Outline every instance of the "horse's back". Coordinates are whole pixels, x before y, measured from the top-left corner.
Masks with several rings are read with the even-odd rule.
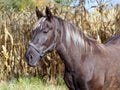
[[[120,34],[116,35],[110,38],[106,44],[107,45],[119,45],[120,43]]]

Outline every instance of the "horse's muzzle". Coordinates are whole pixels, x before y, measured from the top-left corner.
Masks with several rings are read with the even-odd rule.
[[[33,48],[30,46],[27,48],[27,50],[25,54],[26,61],[28,65],[33,67],[37,66],[38,61],[42,58],[41,57],[39,53]]]

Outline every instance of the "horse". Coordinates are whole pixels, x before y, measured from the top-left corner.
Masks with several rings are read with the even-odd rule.
[[[46,55],[46,53],[56,50],[56,51],[62,60],[64,64],[65,68],[64,73],[64,80],[69,90],[120,90],[120,62],[120,48],[118,40],[120,40],[119,37],[113,37],[105,44],[100,43],[93,39],[85,35],[82,30],[81,30],[76,26],[67,21],[66,21],[59,17],[53,15],[49,8],[50,7],[46,7],[45,14],[47,15],[42,14],[38,8],[37,6],[36,8],[36,15],[38,19],[32,30],[32,36],[31,40],[28,44],[25,54],[27,64],[33,67],[36,67],[41,58]]]

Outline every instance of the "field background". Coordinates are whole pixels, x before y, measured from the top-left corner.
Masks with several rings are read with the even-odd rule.
[[[86,35],[97,40],[99,42],[104,43],[112,36],[120,33],[120,3],[113,5],[109,3],[112,0],[82,0],[76,5],[71,6],[73,5],[70,4],[77,0],[22,0],[0,0],[0,86],[0,90],[19,90],[19,84],[23,89],[21,90],[33,90],[33,88],[36,88],[36,90],[67,90],[67,89],[62,78],[63,78],[64,66],[60,58],[54,50],[52,53],[48,53],[41,61],[38,67],[34,68],[28,66],[25,61],[24,55],[28,43],[31,38],[31,30],[35,22],[37,21],[35,13],[35,6],[38,6],[40,10],[44,13],[44,12],[46,5],[51,8],[51,12],[52,11],[54,15],[58,16],[68,21],[77,26],[82,30],[83,30]],[[94,5],[91,8],[95,10],[89,11],[85,6],[86,1],[87,2],[94,2],[98,3]]]

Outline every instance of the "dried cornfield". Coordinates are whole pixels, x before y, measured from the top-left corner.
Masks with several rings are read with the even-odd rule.
[[[43,76],[46,80],[50,81],[50,80],[54,81],[55,84],[56,82],[56,78],[63,75],[64,66],[61,61],[59,57],[56,53],[55,51],[46,55],[40,63],[36,68],[29,67],[24,60],[25,60],[24,55],[26,48],[27,45],[31,37],[31,30],[33,26],[36,21],[35,11],[30,10],[18,12],[15,12],[12,8],[11,11],[7,12],[3,11],[0,12],[0,51],[0,80],[5,80],[27,76]],[[85,34],[93,38],[94,38],[100,42],[106,42],[108,38],[115,34],[119,33],[120,27],[120,5],[114,7],[109,10],[105,9],[100,10],[101,7],[96,7],[95,11],[93,12],[88,12],[85,8],[84,6],[76,8],[72,7],[62,7],[62,8],[55,4],[53,5],[50,4],[51,9],[54,14],[55,15],[60,17],[76,25],[82,29],[80,30],[83,30]],[[41,11],[45,12],[44,11],[44,7],[40,7]]]

